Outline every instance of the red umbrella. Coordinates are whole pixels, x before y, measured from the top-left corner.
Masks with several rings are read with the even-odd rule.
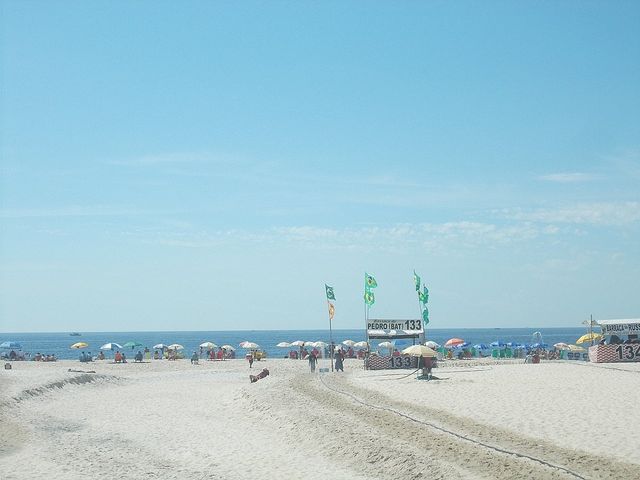
[[[459,338],[451,338],[445,343],[445,347],[452,347],[465,343],[465,341]]]

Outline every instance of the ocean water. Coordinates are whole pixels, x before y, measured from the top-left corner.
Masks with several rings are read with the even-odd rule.
[[[118,332],[79,332],[82,336],[70,336],[69,332],[47,333],[0,333],[0,343],[7,341],[15,341],[21,343],[23,352],[50,354],[54,354],[60,359],[77,359],[80,351],[69,347],[75,342],[87,342],[89,346],[86,351],[96,355],[103,344],[111,342],[122,344],[132,341],[140,342],[143,346],[133,350],[134,353],[146,346],[152,349],[153,345],[179,343],[185,347],[184,352],[186,356],[199,349],[199,345],[208,340],[220,346],[228,344],[237,348],[237,353],[242,356],[243,350],[238,347],[239,343],[246,340],[259,344],[271,358],[284,357],[289,350],[276,347],[279,342],[308,341],[316,341],[321,340],[329,343],[329,330],[257,330],[255,331],[228,331]],[[426,338],[443,345],[451,337],[459,337],[472,344],[481,343],[488,344],[498,339],[504,342],[533,343],[533,332],[541,332],[543,341],[551,345],[560,342],[572,344],[587,331],[583,328],[492,328],[488,329],[427,329]],[[333,339],[337,343],[347,339],[358,341],[367,339],[364,329],[333,330]],[[412,344],[412,340],[396,340],[396,347],[401,348]],[[382,340],[372,341],[374,347]]]

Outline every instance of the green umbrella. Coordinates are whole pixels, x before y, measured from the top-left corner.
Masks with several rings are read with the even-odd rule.
[[[135,341],[131,341],[126,343],[121,347],[126,348],[130,348],[133,350],[134,348],[142,346],[142,343]]]

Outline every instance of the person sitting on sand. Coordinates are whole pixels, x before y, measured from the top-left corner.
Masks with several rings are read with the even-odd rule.
[[[101,351],[98,356],[98,360],[104,360],[105,358],[104,352]]]
[[[252,383],[254,383],[261,379],[262,379],[269,375],[269,369],[265,368],[257,375],[249,375],[250,381]]]
[[[124,352],[122,354],[122,363],[127,363],[126,356]]]
[[[141,351],[138,351],[134,358],[134,362],[136,362],[141,363],[143,359],[143,355]]]
[[[114,358],[115,363],[121,363],[123,358],[122,359],[122,354],[118,351],[116,351]]]
[[[195,351],[194,351],[191,358],[191,364],[198,364],[199,362],[199,356],[197,352]]]
[[[153,359],[155,360],[159,360],[160,358],[160,356],[158,350],[155,350],[154,352]]]

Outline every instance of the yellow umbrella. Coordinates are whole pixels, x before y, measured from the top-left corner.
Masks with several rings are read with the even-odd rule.
[[[437,352],[428,347],[424,345],[418,345],[414,345],[407,348],[402,351],[403,354],[407,354],[412,356],[433,357],[437,357]]]
[[[88,347],[88,344],[84,342],[77,342],[79,343],[74,343],[74,344],[70,346],[70,348],[75,349],[80,349]]]
[[[598,333],[592,332],[584,335],[579,338],[576,342],[578,344],[594,341],[599,341],[602,337],[602,335]]]

